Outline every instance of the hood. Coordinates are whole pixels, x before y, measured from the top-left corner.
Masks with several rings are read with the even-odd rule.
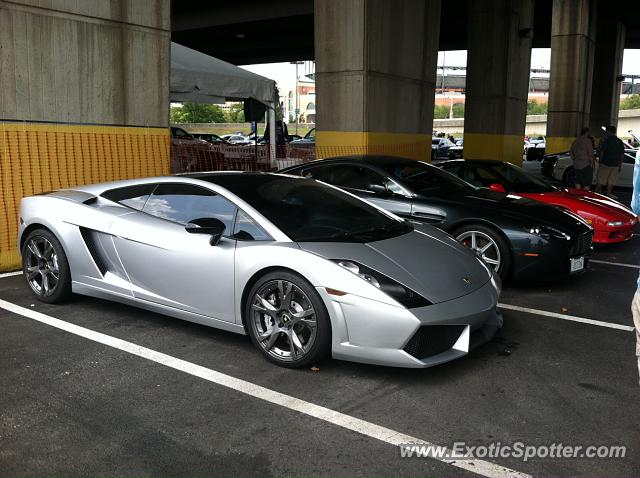
[[[380,241],[366,243],[306,242],[298,243],[302,249],[328,259],[344,259],[358,262],[391,278],[418,293],[433,303],[448,301],[470,293],[480,288],[491,279],[491,273],[481,260],[470,250],[456,242],[452,237],[429,226],[418,226],[415,230],[404,235]]]
[[[494,192],[487,189],[479,189],[455,197],[451,196],[446,198],[450,203],[459,203],[467,212],[474,211],[480,216],[485,215],[489,217],[497,215],[510,218],[525,226],[550,226],[572,236],[583,234],[589,230],[589,226],[578,216],[560,208],[538,201],[513,194],[509,194]]]
[[[569,209],[589,221],[597,222],[620,221],[624,223],[635,224],[637,220],[635,214],[629,208],[618,202],[599,194],[585,191],[586,195],[575,192],[580,190],[572,190],[562,190],[539,193],[524,194],[526,196],[539,201]]]

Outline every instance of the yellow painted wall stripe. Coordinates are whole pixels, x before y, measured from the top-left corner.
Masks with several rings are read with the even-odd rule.
[[[551,137],[547,136],[545,143],[546,143],[545,152],[546,154],[553,153],[557,153],[566,152],[570,150],[572,144],[576,137]]]
[[[524,147],[524,135],[487,134],[483,133],[470,133],[466,132],[464,135],[464,157],[468,160],[486,160],[507,161],[517,165],[522,165]]]
[[[165,175],[169,173],[170,137],[169,128],[156,128],[34,123],[22,123],[5,122],[0,124],[0,271],[19,267],[20,259],[17,249],[17,233],[20,198],[43,192],[85,184],[148,176]]]
[[[316,136],[316,154],[318,158],[326,158],[341,155],[370,154],[382,154],[407,157],[419,160],[430,160],[431,146],[431,134],[423,134],[367,132],[357,131],[353,132],[331,131],[317,131]]]

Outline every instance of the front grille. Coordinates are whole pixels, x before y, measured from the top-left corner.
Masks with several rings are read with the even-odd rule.
[[[452,348],[466,327],[465,325],[435,325],[431,326],[422,326],[409,341],[404,348],[406,352],[420,360],[446,351]]]
[[[579,236],[573,242],[570,249],[570,256],[574,256],[583,255],[590,251],[592,246],[593,232],[589,231]]]

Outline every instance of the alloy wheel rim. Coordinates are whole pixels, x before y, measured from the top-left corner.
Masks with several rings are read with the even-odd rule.
[[[291,362],[301,359],[308,354],[316,340],[317,332],[317,323],[315,310],[309,298],[300,288],[290,281],[282,280],[274,280],[266,283],[257,291],[252,300],[251,307],[252,320],[251,324],[254,329],[258,341],[263,350],[278,360]]]
[[[475,231],[467,231],[461,234],[456,238],[459,242],[473,250],[486,264],[497,272],[499,270],[501,263],[501,256],[499,248],[495,241],[488,235],[480,231]]]
[[[25,267],[24,271],[29,285],[36,294],[44,297],[51,296],[58,287],[60,276],[58,257],[54,247],[49,240],[43,237],[37,237],[30,240],[26,247]]]

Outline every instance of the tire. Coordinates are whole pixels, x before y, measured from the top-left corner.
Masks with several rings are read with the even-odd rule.
[[[331,326],[329,317],[323,302],[314,287],[298,275],[283,270],[270,272],[257,280],[250,290],[245,303],[245,320],[248,333],[253,343],[267,360],[277,365],[289,368],[302,368],[311,366],[329,355],[331,340]]]
[[[572,188],[575,187],[576,181],[576,174],[575,169],[571,166],[569,166],[565,171],[563,174],[562,180],[562,184],[563,186]]]
[[[488,245],[488,249],[483,252],[481,256],[485,262],[490,267],[505,281],[509,276],[511,269],[511,251],[508,243],[495,229],[479,224],[467,224],[455,230],[452,235],[460,242],[464,245],[473,249],[472,245],[475,240],[476,246],[475,251],[480,254],[481,250]],[[490,240],[493,244],[488,244]]]
[[[71,276],[67,258],[62,246],[53,233],[45,229],[36,229],[28,235],[22,248],[22,260],[23,272],[27,285],[38,300],[48,303],[58,303],[69,299],[71,295]]]

